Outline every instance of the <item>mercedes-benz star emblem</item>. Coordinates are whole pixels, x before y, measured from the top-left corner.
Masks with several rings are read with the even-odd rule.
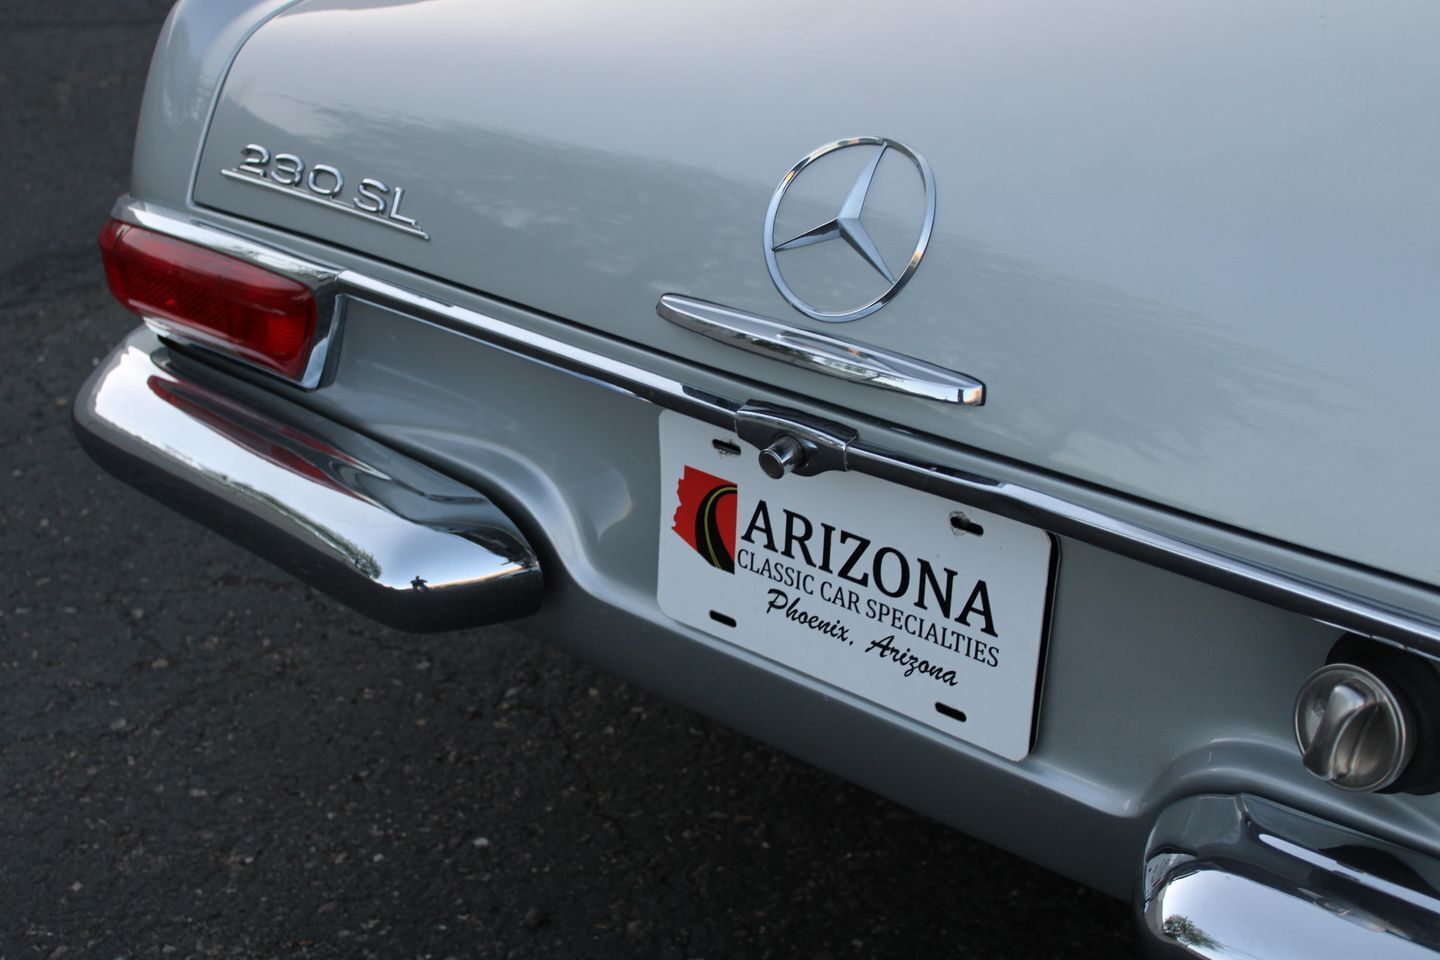
[[[764,225],[764,251],[769,272],[778,290],[793,307],[814,319],[829,322],[846,322],[866,317],[888,303],[908,282],[918,267],[930,240],[936,210],[936,191],[934,178],[929,166],[921,156],[902,143],[888,138],[864,136],[840,140],[819,147],[794,165],[783,178],[771,198]],[[789,286],[782,275],[777,257],[778,252],[841,238],[888,282],[888,288],[872,301],[852,310],[836,312],[818,310],[800,298]],[[861,218],[865,202],[881,160],[890,149],[910,160],[918,170],[925,190],[925,213],[913,252],[902,271],[896,276],[871,238]],[[879,148],[854,183],[835,217],[778,244],[775,238],[775,220],[784,196],[799,175],[816,160],[837,150],[869,145]]]

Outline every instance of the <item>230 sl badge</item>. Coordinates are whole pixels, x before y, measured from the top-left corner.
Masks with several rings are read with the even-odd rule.
[[[266,146],[250,144],[242,149],[242,161],[235,167],[220,170],[221,174],[234,180],[277,191],[290,196],[321,204],[331,209],[350,214],[428,241],[430,237],[414,220],[401,212],[406,190],[402,187],[392,187],[380,180],[368,177],[359,180],[347,202],[346,193],[347,180],[341,170],[331,164],[317,163],[308,167],[302,157],[289,153],[272,153]]]

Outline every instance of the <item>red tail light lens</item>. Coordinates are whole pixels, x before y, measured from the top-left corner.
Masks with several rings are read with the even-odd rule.
[[[184,336],[258,365],[295,381],[305,374],[316,328],[317,308],[314,292],[305,284],[238,259],[134,225],[110,219],[100,233],[99,243],[110,289],[124,306],[143,317],[158,319]]]

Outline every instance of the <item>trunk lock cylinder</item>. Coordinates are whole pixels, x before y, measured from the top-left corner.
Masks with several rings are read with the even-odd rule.
[[[778,479],[796,467],[803,467],[806,460],[806,452],[800,440],[788,435],[782,435],[774,441],[759,454],[759,462],[762,469],[771,478]]]
[[[834,470],[843,471],[848,468],[846,457],[848,446],[857,439],[858,433],[849,426],[778,406],[751,401],[735,412],[735,428],[739,438],[759,449],[759,465],[768,476],[778,479],[788,474],[811,476]]]

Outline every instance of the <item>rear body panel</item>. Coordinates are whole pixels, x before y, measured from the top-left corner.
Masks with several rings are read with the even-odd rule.
[[[942,470],[994,477],[1216,552],[1437,620],[1433,443],[1411,423],[1437,406],[1428,364],[1440,343],[1423,319],[1440,290],[1440,181],[1432,83],[1433,8],[1400,2],[1382,10],[1121,4],[1089,9],[969,5],[873,11],[656,5],[623,15],[590,4],[268,3],[238,13],[186,0],[163,36],[137,142],[136,201],[415,293],[424,310],[352,298],[329,381],[310,394],[235,370],[213,380],[237,375],[482,491],[515,520],[546,568],[546,598],[524,628],[598,664],[962,829],[1120,896],[1130,891],[1151,822],[1174,799],[1210,792],[1255,794],[1438,855],[1440,814],[1432,797],[1341,794],[1303,771],[1292,740],[1291,706],[1300,681],[1323,662],[1340,628],[1061,535],[1058,565],[1032,752],[1014,764],[665,616],[656,601],[661,489],[658,406],[645,396],[444,323],[444,305],[480,312],[541,338],[663,376],[705,395],[779,404],[854,425],[861,438]],[[766,207],[783,172],[823,142],[868,133],[896,137],[928,157],[940,188],[935,237],[913,282],[881,312],[839,328],[802,317],[774,289],[760,239]],[[881,346],[977,376],[989,392],[979,409],[905,398],[744,354],[659,320],[655,301],[673,291]],[[251,143],[406,190],[405,210],[429,240],[222,175]],[[905,167],[866,214],[888,257],[904,256]],[[829,209],[828,189],[854,175],[839,168],[793,211],[797,231]],[[166,349],[141,333],[132,349]]]

